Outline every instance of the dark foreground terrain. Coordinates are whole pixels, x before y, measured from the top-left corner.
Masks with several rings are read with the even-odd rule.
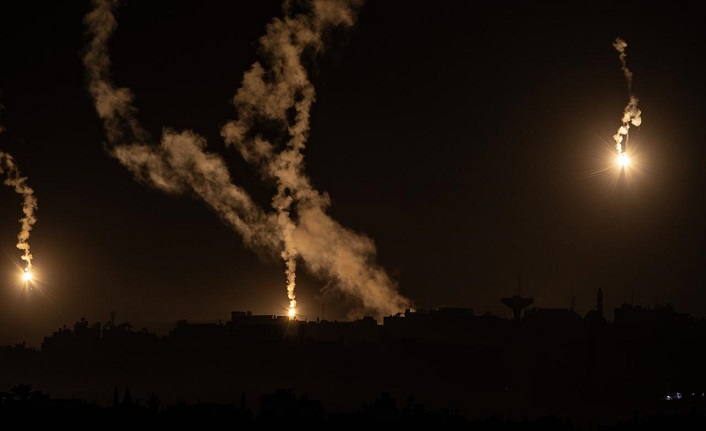
[[[39,350],[19,345],[0,348],[0,393],[0,415],[32,421],[49,418],[78,418],[114,422],[118,420],[176,422],[220,419],[243,425],[308,423],[345,424],[384,422],[473,425],[473,429],[678,429],[696,426],[705,430],[706,384],[705,359],[706,325],[670,310],[626,310],[616,322],[556,312],[527,314],[518,322],[451,309],[390,317],[383,326],[368,318],[353,322],[307,322],[237,313],[226,324],[192,324],[181,320],[166,337],[132,329],[129,324],[93,324],[82,320],[47,337]]]

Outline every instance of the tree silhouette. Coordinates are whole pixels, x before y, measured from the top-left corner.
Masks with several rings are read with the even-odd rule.
[[[20,383],[12,388],[11,392],[16,400],[21,401],[25,401],[25,402],[30,400],[33,394],[32,387],[30,384]]]
[[[147,402],[147,406],[150,411],[154,411],[155,412],[159,411],[160,406],[160,402],[158,394],[154,392],[152,392],[148,395]]]
[[[127,407],[132,406],[133,404],[131,395],[129,387],[126,387],[121,405]]]

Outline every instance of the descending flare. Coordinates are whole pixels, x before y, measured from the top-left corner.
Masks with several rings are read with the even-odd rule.
[[[28,268],[26,268],[22,275],[22,277],[23,281],[28,282],[32,281],[33,277],[30,269]]]
[[[615,147],[618,153],[618,163],[620,167],[625,167],[630,163],[625,151],[628,139],[628,134],[631,124],[637,127],[641,125],[641,111],[637,108],[638,99],[632,93],[632,73],[628,68],[626,62],[626,55],[625,50],[627,43],[620,38],[616,38],[613,44],[614,48],[620,53],[621,69],[623,70],[627,83],[629,95],[629,101],[624,110],[622,119],[622,123],[617,132],[613,137],[615,142]]]
[[[32,261],[33,257],[30,251],[29,239],[31,230],[37,220],[34,214],[37,208],[37,201],[33,193],[33,189],[26,184],[26,177],[21,176],[13,160],[12,156],[4,152],[0,152],[0,175],[6,170],[6,178],[3,183],[14,188],[15,191],[23,197],[23,204],[22,209],[24,216],[19,220],[21,224],[21,229],[18,235],[17,248],[23,251],[21,258],[26,262],[26,271],[32,270]]]
[[[323,51],[328,31],[335,27],[351,27],[362,0],[310,0],[296,3],[284,0],[284,17],[272,19],[259,41],[262,60],[254,63],[245,74],[233,100],[237,117],[222,127],[221,134],[227,145],[237,149],[245,161],[257,166],[266,182],[277,187],[269,211],[259,208],[245,189],[234,183],[224,159],[218,155],[207,151],[205,139],[191,131],[164,130],[161,141],[156,145],[137,119],[132,92],[113,83],[107,44],[118,25],[113,11],[120,2],[116,0],[92,0],[94,8],[85,17],[89,40],[83,60],[88,80],[88,89],[94,101],[95,109],[103,124],[111,153],[141,181],[168,193],[193,193],[214,209],[223,220],[242,236],[246,245],[264,249],[284,259],[290,315],[296,315],[295,281],[298,262],[327,282],[329,286],[357,300],[350,317],[373,315],[379,318],[409,308],[410,301],[398,293],[396,284],[374,261],[376,250],[372,240],[339,224],[326,213],[330,203],[328,195],[315,189],[304,171],[303,150],[308,139],[310,111],[316,95],[303,60]],[[263,124],[267,124],[268,133],[263,133]]]
[[[0,151],[0,175],[6,174],[4,184],[14,188],[15,191],[23,197],[23,204],[22,209],[24,216],[19,220],[21,224],[21,230],[17,236],[18,240],[16,247],[24,252],[20,258],[26,262],[25,272],[22,277],[27,281],[27,277],[31,278],[32,260],[33,256],[30,252],[30,247],[28,242],[32,228],[37,220],[34,214],[37,209],[37,201],[34,195],[34,191],[26,183],[27,178],[21,176],[12,156],[10,154]],[[0,127],[0,134],[3,130],[1,125]]]
[[[620,154],[617,159],[617,162],[620,167],[627,167],[630,163],[630,159],[624,152]]]

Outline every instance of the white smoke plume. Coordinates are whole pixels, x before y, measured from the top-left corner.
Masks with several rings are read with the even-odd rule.
[[[114,10],[120,3],[115,0],[95,0],[93,10],[84,17],[90,38],[89,44],[83,59],[87,74],[89,91],[94,100],[96,110],[103,123],[112,154],[135,175],[137,179],[168,193],[192,193],[201,198],[228,224],[243,237],[245,243],[249,245],[274,247],[278,241],[271,228],[276,222],[275,218],[262,212],[243,189],[232,183],[227,167],[218,155],[205,152],[206,141],[190,131],[178,132],[166,128],[159,146],[152,145],[150,136],[140,124],[136,117],[137,109],[132,105],[133,95],[129,89],[115,87],[110,78],[110,58],[108,52],[108,43],[117,26]]]
[[[628,135],[629,129],[631,124],[637,127],[641,126],[641,111],[637,108],[638,100],[632,93],[632,80],[633,74],[627,67],[625,50],[628,44],[621,38],[616,38],[613,44],[614,48],[620,53],[619,58],[621,63],[621,67],[627,82],[629,97],[629,101],[624,110],[622,119],[622,123],[617,132],[613,137],[616,144],[615,146],[620,156],[625,151],[623,141],[627,146]]]
[[[372,240],[341,225],[325,213],[330,203],[328,194],[317,192],[304,172],[303,150],[308,138],[310,110],[315,100],[315,91],[302,60],[325,49],[324,37],[331,28],[353,26],[360,0],[312,0],[296,12],[288,0],[284,2],[284,18],[273,18],[260,40],[262,61],[256,63],[244,74],[241,86],[233,98],[237,117],[222,128],[221,134],[227,144],[238,149],[242,157],[259,168],[265,180],[276,182],[277,189],[272,201],[273,212],[259,208],[242,188],[234,184],[221,157],[206,151],[206,140],[189,131],[179,132],[165,129],[159,147],[149,144],[149,137],[136,119],[132,93],[128,89],[115,87],[110,78],[110,61],[107,44],[117,26],[113,10],[119,5],[117,0],[93,0],[94,8],[85,18],[90,40],[84,59],[90,92],[94,99],[96,111],[103,122],[113,155],[142,181],[169,193],[193,192],[208,204],[252,246],[260,246],[279,253],[284,261],[290,310],[296,306],[295,292],[297,264],[299,260],[316,275],[326,278],[332,286],[358,300],[361,306],[359,313],[379,317],[407,309],[411,302],[399,294],[396,285],[375,262],[376,249]]]
[[[38,208],[37,201],[32,188],[26,184],[27,178],[22,176],[12,156],[6,152],[0,151],[0,175],[5,174],[4,184],[14,188],[15,192],[21,195],[23,199],[22,209],[24,216],[19,220],[21,224],[21,229],[18,235],[18,239],[17,248],[23,251],[21,258],[26,262],[25,270],[29,272],[32,268],[32,261],[33,257],[30,251],[29,239],[31,231],[37,220],[35,213]],[[0,124],[0,133],[4,132],[4,127]]]

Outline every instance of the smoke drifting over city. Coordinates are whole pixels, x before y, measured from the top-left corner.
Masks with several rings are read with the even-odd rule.
[[[358,305],[350,317],[372,315],[379,319],[410,307],[412,302],[400,294],[396,283],[376,261],[376,246],[373,239],[340,224],[327,213],[331,203],[329,195],[316,189],[305,171],[304,150],[308,139],[310,112],[316,92],[301,58],[325,52],[325,37],[331,29],[353,27],[361,2],[314,0],[303,7],[284,2],[283,17],[273,17],[259,41],[261,61],[257,61],[243,75],[241,86],[233,98],[236,117],[222,128],[221,135],[228,147],[236,149],[245,161],[257,167],[264,182],[276,185],[270,208],[263,208],[254,201],[247,190],[234,183],[224,157],[208,150],[206,139],[190,130],[175,130],[165,126],[157,144],[138,120],[132,92],[127,88],[116,86],[112,80],[111,61],[108,46],[118,26],[115,13],[120,4],[113,0],[96,0],[84,19],[89,39],[83,59],[90,93],[93,98],[96,111],[103,123],[110,153],[142,182],[167,193],[196,195],[217,213],[225,223],[241,236],[246,246],[281,256],[285,269],[286,292],[292,315],[297,304],[295,288],[298,263],[326,282],[327,287],[355,300]]]
[[[195,323],[227,321],[233,312],[296,317],[295,321],[350,322],[361,317],[413,314],[445,307],[471,307],[475,315],[514,319],[514,312],[500,301],[518,294],[535,299],[531,307],[573,310],[583,316],[595,307],[596,289],[602,289],[607,320],[625,303],[647,307],[670,303],[677,311],[706,316],[703,169],[703,47],[693,43],[704,30],[697,11],[650,3],[558,8],[551,4],[447,2],[423,9],[396,2],[269,0],[238,2],[81,0],[68,2],[0,3],[0,80],[2,173],[0,184],[0,344],[39,346],[44,336],[83,317],[100,323],[113,314],[134,327],[164,334],[182,319]],[[35,201],[4,182],[22,179]]]

